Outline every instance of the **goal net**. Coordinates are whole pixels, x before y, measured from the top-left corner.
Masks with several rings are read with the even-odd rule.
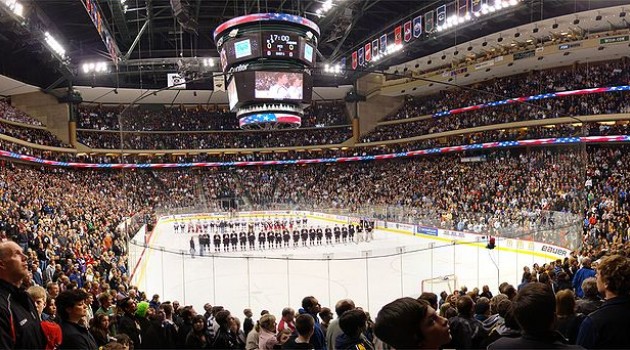
[[[449,275],[446,275],[423,280],[421,286],[423,292],[432,292],[438,295],[443,291],[445,291],[449,294],[458,289],[457,277],[454,273]]]

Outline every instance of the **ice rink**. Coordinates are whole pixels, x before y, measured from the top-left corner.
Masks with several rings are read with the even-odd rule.
[[[384,304],[403,296],[417,297],[421,293],[424,281],[424,290],[437,293],[457,287],[466,286],[470,289],[488,284],[494,294],[500,282],[506,281],[515,285],[519,283],[523,266],[546,262],[545,258],[531,254],[516,253],[513,249],[499,247],[494,250],[485,249],[485,242],[467,242],[455,244],[443,238],[421,235],[414,236],[395,232],[388,229],[375,231],[374,238],[371,242],[351,243],[329,246],[289,248],[259,251],[231,252],[198,256],[199,247],[194,258],[189,252],[189,240],[193,235],[197,245],[197,234],[174,233],[172,221],[162,219],[149,239],[149,248],[130,252],[130,256],[139,260],[132,281],[150,296],[156,293],[164,300],[176,300],[185,305],[193,305],[199,313],[204,304],[222,305],[240,317],[244,308],[251,307],[257,315],[263,308],[278,316],[285,306],[300,308],[302,297],[314,295],[323,306],[334,308],[335,302],[343,298],[351,298],[358,305],[375,315]],[[322,220],[309,219],[309,225],[335,225]],[[448,275],[452,276],[448,281],[430,282],[425,280]]]

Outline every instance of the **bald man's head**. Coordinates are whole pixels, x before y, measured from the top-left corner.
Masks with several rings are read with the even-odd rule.
[[[355,309],[355,304],[353,300],[349,299],[342,299],[337,302],[335,306],[335,312],[337,315],[337,317],[341,317],[341,315],[347,311]]]
[[[21,284],[23,279],[28,276],[28,271],[27,258],[19,245],[11,241],[0,243],[0,279],[19,287]]]

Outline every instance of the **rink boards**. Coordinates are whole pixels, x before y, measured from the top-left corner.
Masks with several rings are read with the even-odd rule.
[[[406,224],[377,221],[373,241],[325,246],[290,248],[258,251],[232,252],[190,256],[189,241],[192,234],[173,232],[173,222],[192,222],[217,219],[247,220],[261,218],[308,218],[309,226],[344,224],[356,222],[357,218],[306,211],[286,212],[264,212],[241,213],[236,217],[219,213],[213,214],[168,216],[160,218],[153,232],[146,234],[140,231],[129,246],[129,264],[133,271],[132,280],[140,289],[152,294],[160,294],[163,300],[178,300],[182,303],[194,305],[198,312],[203,304],[222,305],[239,315],[244,307],[251,307],[256,312],[264,308],[277,315],[286,305],[298,309],[304,296],[315,295],[323,306],[333,307],[336,301],[343,298],[352,298],[357,304],[375,313],[386,303],[402,296],[419,296],[422,281],[441,276],[456,275],[459,286],[465,285],[470,288],[487,284],[494,292],[500,282],[506,281],[515,285],[519,282],[523,266],[550,261],[568,255],[568,249],[543,243],[510,239],[497,239],[497,249],[491,250],[485,249],[487,237],[479,234]],[[451,286],[429,285],[437,290]]]

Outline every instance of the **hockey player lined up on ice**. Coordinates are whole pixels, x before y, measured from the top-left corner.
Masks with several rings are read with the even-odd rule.
[[[223,251],[225,252],[229,251],[229,249],[230,237],[228,233],[224,233],[222,238],[223,246]]]
[[[215,252],[220,252],[221,239],[221,235],[217,232],[218,233],[215,233],[213,237],[214,249]]]
[[[269,231],[267,234],[267,241],[268,247],[269,249],[273,248],[273,245],[275,240],[275,236],[273,231]]]
[[[351,241],[354,240],[355,230],[355,226],[352,224],[351,223],[348,227],[348,234],[350,238]]]
[[[337,226],[335,226],[334,230],[340,230],[342,235],[342,241],[345,243],[347,243],[348,239],[349,231],[347,232],[341,231],[339,227]]]
[[[204,234],[205,233],[209,233],[209,222],[206,220],[204,220],[202,225],[203,229]]]
[[[293,248],[298,247],[300,238],[300,231],[294,228],[292,236],[293,240]]]
[[[331,227],[326,227],[324,231],[325,231],[326,244],[333,244],[332,240],[332,236],[333,234],[331,229],[329,228]]]
[[[275,247],[277,248],[281,248],[282,246],[283,236],[282,238],[282,234],[279,230],[275,232]]]
[[[239,234],[239,239],[240,247],[241,251],[242,251],[246,250],[247,246],[247,234],[243,231],[242,230]]]
[[[308,235],[309,237],[308,229],[304,228],[301,230],[301,234],[302,246],[306,247],[307,245]]]
[[[179,224],[176,220],[173,224],[173,230],[175,234],[179,233]]]
[[[336,243],[340,243],[341,241],[341,237],[342,233],[338,226],[336,226],[335,225],[333,233],[334,232],[335,241]],[[327,230],[332,230],[329,228],[327,228]]]
[[[247,237],[249,244],[249,249],[251,250],[255,250],[255,246],[256,236],[254,232],[252,231],[251,231],[247,233]]]
[[[322,228],[318,226],[318,228],[316,230],[317,245],[321,245],[322,244],[323,232]]]
[[[261,250],[263,250],[265,248],[266,236],[264,231],[261,231],[258,236],[259,248]]]
[[[366,241],[368,241],[368,242],[374,239],[373,232],[374,227],[373,226],[373,222],[372,224],[368,224],[365,229],[366,233]]]
[[[236,251],[237,250],[238,240],[238,236],[235,232],[232,231],[231,235],[230,233],[230,241],[232,249],[232,251]]]
[[[310,228],[309,231],[309,243],[312,247],[315,243],[316,231],[314,228]]]
[[[288,248],[289,247],[289,243],[291,236],[289,230],[285,228],[282,233],[283,233],[282,237],[283,239],[284,247]]]

